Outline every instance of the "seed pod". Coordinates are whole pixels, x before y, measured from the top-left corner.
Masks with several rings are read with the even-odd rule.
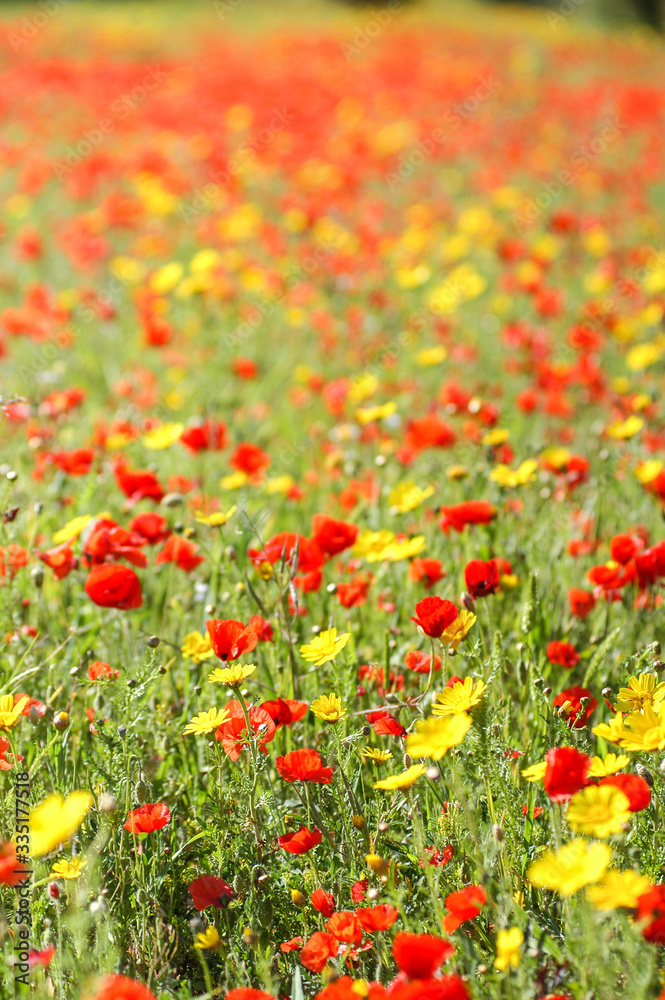
[[[53,721],[54,728],[59,732],[63,732],[70,726],[70,721],[68,713],[64,711],[60,711],[55,714]]]
[[[146,782],[141,779],[136,784],[134,790],[134,795],[138,802],[142,805],[147,801],[149,791],[149,787]]]
[[[635,770],[638,776],[641,777],[652,789],[654,786],[654,780],[652,775],[650,771],[641,763],[637,762],[635,766]]]
[[[41,589],[43,585],[44,579],[44,571],[42,565],[38,565],[33,567],[30,574],[32,582],[37,589]]]

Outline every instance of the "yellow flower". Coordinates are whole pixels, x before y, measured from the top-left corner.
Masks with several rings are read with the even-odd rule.
[[[530,766],[522,770],[521,774],[528,782],[535,782],[543,780],[547,769],[547,762],[543,761]]]
[[[394,541],[383,550],[380,556],[380,560],[385,560],[393,562],[411,558],[419,554],[425,547],[425,536],[416,536],[410,539],[400,540]]]
[[[205,635],[197,631],[185,635],[181,649],[182,654],[197,663],[214,655],[209,635],[206,631]]]
[[[467,467],[460,465],[451,465],[446,471],[447,478],[451,480],[460,480],[468,477],[469,473]]]
[[[405,513],[414,510],[419,506],[434,493],[434,488],[430,486],[423,488],[417,486],[414,482],[409,480],[399,484],[391,490],[388,496],[388,500],[391,507],[395,509],[398,513]]]
[[[636,415],[631,415],[624,421],[618,421],[606,427],[606,433],[609,437],[620,440],[626,440],[636,435],[644,427],[644,420]]]
[[[392,401],[385,404],[372,407],[360,408],[356,410],[355,417],[357,423],[364,425],[390,416],[397,411],[396,402]]]
[[[649,891],[652,885],[649,879],[632,870],[621,872],[614,870],[609,870],[598,885],[588,888],[585,895],[588,900],[599,910],[608,911],[623,907],[628,908],[635,908],[639,897]]]
[[[369,747],[365,747],[361,752],[361,756],[371,761],[378,766],[379,766],[385,763],[394,757],[390,751],[376,749]]]
[[[307,902],[307,897],[299,890],[294,888],[290,890],[291,897],[294,904],[299,907],[304,907]]]
[[[436,695],[436,703],[433,708],[433,715],[440,716],[459,715],[468,711],[479,704],[486,686],[482,680],[478,680],[475,685],[471,677],[467,677],[462,681],[456,681],[451,687],[447,687],[444,691]]]
[[[453,747],[462,742],[472,723],[472,718],[464,713],[443,718],[429,718],[416,723],[415,732],[407,737],[406,744],[407,750],[412,756],[427,757],[438,760],[442,757]]]
[[[523,462],[516,471],[505,465],[500,463],[490,474],[490,479],[495,482],[504,487],[514,488],[526,484],[535,478],[534,474],[539,464],[533,459]]]
[[[222,478],[219,483],[220,488],[224,490],[234,490],[239,489],[249,482],[249,478],[247,474],[239,470],[229,475]]]
[[[628,683],[628,688],[620,688],[618,695],[618,700],[615,709],[619,712],[627,712],[641,711],[647,706],[657,711],[665,699],[665,682],[657,682],[656,674],[644,673],[638,677],[630,676]]]
[[[385,873],[389,867],[389,862],[380,856],[372,853],[370,853],[365,856],[367,864],[375,874],[380,875]]]
[[[638,464],[634,471],[635,478],[643,485],[647,485],[655,479],[665,467],[662,461],[658,460],[650,460]]]
[[[620,755],[618,756],[613,753],[609,753],[603,759],[598,756],[594,756],[588,772],[589,777],[599,778],[616,774],[624,768],[629,763],[630,759],[627,755]]]
[[[521,948],[524,942],[524,938],[523,934],[519,928],[514,927],[507,930],[500,930],[497,936],[497,954],[494,963],[495,967],[500,971],[504,971],[508,968],[516,968],[520,965],[521,952]]]
[[[214,683],[221,683],[226,684],[231,687],[238,687],[249,676],[257,669],[256,664],[245,664],[235,663],[223,668],[216,668],[213,672],[208,675],[208,681]]]
[[[153,274],[150,279],[150,286],[152,290],[158,294],[165,294],[172,290],[178,283],[182,277],[184,269],[179,262],[174,261],[164,265]]]
[[[608,869],[611,856],[611,849],[607,844],[591,843],[584,838],[578,838],[565,845],[558,852],[546,851],[541,858],[533,862],[527,871],[527,877],[531,884],[537,887],[555,890],[563,897],[568,897],[585,886],[599,881]]]
[[[54,545],[59,545],[76,538],[81,534],[84,529],[93,519],[92,515],[81,515],[67,522],[65,526],[54,533],[53,538]]]
[[[390,776],[375,783],[373,788],[391,791],[401,789],[409,789],[427,768],[424,764],[416,764],[409,767],[405,772]]]
[[[68,860],[62,860],[54,863],[51,870],[50,875],[56,878],[62,878],[66,880],[74,880],[80,878],[83,870],[87,863],[86,858],[78,857],[74,857]]]
[[[575,832],[587,834],[603,839],[621,831],[624,824],[628,822],[631,815],[627,795],[613,785],[591,785],[574,794],[570,802],[566,817],[569,824]]]
[[[198,933],[194,948],[202,950],[213,950],[218,948],[221,943],[220,937],[215,927],[211,926],[203,932]]]
[[[13,695],[5,695],[0,697],[0,731],[7,731],[12,728],[19,721],[22,712],[29,700],[27,696],[22,697],[15,705]]]
[[[442,363],[447,358],[447,349],[443,346],[438,346],[421,350],[415,356],[416,361],[420,366],[429,367]]]
[[[509,430],[501,428],[494,428],[485,435],[482,440],[482,444],[485,446],[498,446],[506,442],[510,436]]]
[[[316,717],[324,721],[331,722],[336,722],[340,720],[347,714],[347,710],[342,707],[341,697],[331,692],[330,695],[324,695],[313,701],[310,706],[311,710]]]
[[[183,731],[183,735],[190,735],[188,734],[200,735],[209,733],[221,726],[229,717],[229,713],[226,709],[218,710],[214,707],[207,711],[202,711],[196,716],[192,718]]]
[[[657,714],[651,707],[645,707],[644,712],[633,712],[625,718],[627,728],[623,730],[619,740],[620,748],[632,751],[653,751],[665,749],[665,703],[659,707]]]
[[[141,441],[145,448],[151,450],[162,450],[168,448],[180,439],[184,430],[184,425],[181,423],[166,423],[145,433],[142,437]]]
[[[78,828],[92,805],[93,797],[88,792],[74,791],[65,800],[61,795],[52,794],[30,813],[29,821],[30,831],[30,856],[34,858],[48,853],[69,839]]]
[[[202,511],[195,511],[195,520],[200,523],[213,527],[220,527],[226,524],[235,512],[237,508],[234,504],[226,513],[220,512],[215,512],[206,516]]]
[[[300,653],[303,659],[316,665],[320,666],[334,659],[347,644],[351,633],[344,633],[338,637],[336,628],[331,628],[314,637],[311,642],[300,647]]]
[[[617,715],[612,717],[609,724],[603,723],[598,725],[591,730],[593,734],[617,746],[625,735],[629,735],[629,731],[624,727],[622,716]]]
[[[352,550],[353,555],[359,558],[365,558],[368,562],[378,561],[382,558],[381,554],[385,548],[393,542],[395,538],[394,533],[386,529],[376,532],[366,530],[361,532]]]
[[[265,489],[267,493],[271,495],[284,494],[288,493],[295,486],[295,481],[291,475],[282,475],[284,476],[274,477],[268,480],[265,484]]]
[[[451,647],[456,650],[461,642],[467,637],[477,619],[476,615],[464,609],[460,609],[459,615],[452,623],[442,634],[439,641],[444,646]]]

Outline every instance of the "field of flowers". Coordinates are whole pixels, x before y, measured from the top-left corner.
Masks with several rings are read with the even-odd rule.
[[[62,9],[54,0],[0,24],[0,532],[0,939],[0,995],[71,1000],[609,1000],[665,997],[665,663],[662,659],[665,565],[665,63],[659,42],[582,33],[569,11],[428,20],[395,1],[380,9],[281,21],[273,9],[219,0],[195,17],[155,8]]]

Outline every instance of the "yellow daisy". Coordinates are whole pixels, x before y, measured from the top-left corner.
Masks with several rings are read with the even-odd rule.
[[[410,767],[404,772],[377,781],[374,785],[375,789],[387,790],[391,791],[396,790],[403,790],[411,788],[417,779],[423,774],[426,769],[425,764],[415,764]]]
[[[310,706],[311,710],[316,717],[324,721],[331,722],[336,722],[340,720],[347,714],[347,710],[342,707],[341,697],[331,692],[330,695],[324,695],[313,701]]]
[[[478,680],[475,685],[471,677],[467,677],[462,681],[457,681],[451,687],[447,687],[444,691],[436,695],[436,703],[433,708],[433,715],[438,716],[458,715],[467,712],[480,703],[486,686],[482,680]]]
[[[471,717],[465,713],[452,716],[440,718],[433,717],[417,722],[415,732],[407,737],[406,746],[409,755],[420,757],[427,757],[438,760],[442,757],[453,747],[462,742],[472,723]]]
[[[238,687],[249,676],[254,673],[257,668],[256,664],[246,664],[234,663],[224,668],[216,668],[213,672],[208,675],[208,681],[212,683],[222,683],[232,687]]]
[[[303,659],[316,665],[320,666],[334,659],[347,644],[350,638],[350,633],[344,633],[338,637],[336,628],[331,628],[314,637],[311,642],[300,647],[300,653]]]
[[[218,710],[214,707],[209,710],[201,712],[190,720],[183,731],[183,735],[201,735],[209,733],[215,730],[229,718],[229,713],[226,709]]]

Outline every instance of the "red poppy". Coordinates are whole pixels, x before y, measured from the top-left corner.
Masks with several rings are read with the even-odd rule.
[[[257,633],[251,628],[236,620],[229,619],[225,620],[206,620],[206,627],[210,637],[212,647],[218,658],[225,662],[233,660],[255,649],[258,642]]]
[[[386,712],[386,715],[372,723],[374,730],[377,735],[390,735],[400,737],[405,736],[406,730],[404,726]]]
[[[572,644],[564,641],[554,640],[549,642],[546,648],[546,655],[551,663],[562,666],[567,669],[571,669],[576,666],[580,659],[580,655]]]
[[[456,440],[456,435],[452,427],[435,414],[429,414],[425,417],[410,421],[405,436],[405,446],[408,452],[418,452],[426,448],[433,447],[443,448],[452,446]]]
[[[273,628],[269,621],[265,620],[259,615],[252,615],[249,619],[247,627],[255,632],[259,642],[269,642],[273,640],[274,634]]]
[[[442,851],[438,848],[434,846],[429,846],[424,849],[424,853],[428,855],[427,864],[431,866],[440,867],[449,863],[453,859],[454,851],[452,844],[448,844]],[[419,863],[421,867],[425,867],[425,861],[421,859]]]
[[[585,727],[597,705],[597,700],[591,696],[590,691],[583,687],[573,686],[562,691],[553,701],[553,705],[556,709],[567,704],[564,713],[570,727],[576,729]],[[582,700],[585,700],[585,707],[582,706]]]
[[[77,567],[77,559],[74,553],[70,542],[66,542],[43,552],[37,552],[37,557],[52,569],[55,579],[59,580],[64,578],[73,570]]]
[[[610,555],[612,560],[623,565],[627,564],[645,548],[645,540],[638,535],[620,534],[613,537],[610,542]]]
[[[636,917],[639,922],[646,922],[641,932],[646,940],[656,944],[665,945],[665,884],[659,884],[654,886],[638,899]]]
[[[247,738],[247,724],[241,704],[237,701],[232,701],[225,706],[231,717],[214,732],[216,741],[221,742],[225,752],[232,761],[236,761],[244,749],[249,746]],[[249,720],[253,733],[259,737],[259,749],[262,753],[267,754],[266,744],[274,739],[276,731],[276,726],[269,714],[263,709],[257,706],[251,706],[248,711]]]
[[[234,896],[233,888],[220,878],[208,875],[204,875],[194,880],[189,886],[189,891],[196,909],[200,911],[212,906],[223,909]]]
[[[414,558],[409,566],[408,573],[409,580],[413,582],[423,582],[427,588],[432,586],[447,575],[440,560],[431,558]]]
[[[427,636],[437,638],[459,617],[459,610],[453,603],[435,596],[425,598],[415,605],[416,616],[412,616],[411,620],[417,624]]]
[[[482,560],[473,560],[466,564],[464,573],[466,588],[474,599],[487,596],[495,592],[499,585],[500,579],[499,569],[496,560],[486,562]]]
[[[307,702],[298,701],[293,699],[286,699],[278,698],[277,700],[263,702],[260,707],[269,714],[277,729],[284,725],[290,725],[304,717],[309,706]]]
[[[479,915],[486,902],[486,892],[480,885],[469,885],[459,891],[450,894],[446,897],[445,907],[449,914],[442,920],[443,928],[447,933],[451,933],[459,927],[462,923]]]
[[[577,792],[589,784],[587,777],[591,762],[591,758],[572,747],[562,747],[551,749],[546,756],[546,770],[543,781],[544,789],[553,802],[563,802],[568,800]]]
[[[156,555],[155,564],[173,563],[186,572],[191,572],[204,561],[204,557],[198,553],[198,546],[187,539],[172,534],[167,540],[163,549]]]
[[[398,910],[390,904],[381,904],[368,908],[357,908],[355,912],[364,930],[368,933],[374,933],[388,930],[395,922],[399,916]]]
[[[154,995],[146,986],[124,976],[116,975],[106,975],[97,981],[93,993],[86,995],[91,1000],[156,1000]]]
[[[82,561],[84,565],[97,565],[107,562],[123,559],[136,566],[143,567],[147,566],[147,559],[141,548],[145,543],[144,537],[135,532],[128,531],[109,518],[97,519],[85,543]]]
[[[320,754],[315,750],[307,748],[296,750],[276,758],[276,767],[281,777],[288,782],[304,781],[313,783],[330,784],[332,778],[333,768],[324,766]]]
[[[440,507],[441,518],[440,527],[448,535],[451,529],[459,533],[463,531],[466,525],[489,524],[497,516],[497,509],[487,501],[467,501],[457,505]]]
[[[170,811],[164,803],[157,803],[151,804],[147,803],[129,812],[124,828],[134,834],[151,833],[160,829],[170,822],[171,816]]]
[[[142,499],[150,499],[157,503],[163,499],[165,492],[154,473],[148,470],[130,470],[124,461],[120,461],[115,467],[115,477],[117,485],[126,496],[133,502],[137,502]]]
[[[90,680],[95,681],[102,679],[114,680],[120,676],[120,670],[112,667],[107,663],[103,661],[93,661],[88,668],[88,676]]]
[[[273,565],[283,560],[286,564],[297,556],[297,571],[306,574],[320,570],[324,561],[323,553],[317,544],[309,538],[293,532],[284,532],[275,536],[267,542],[262,550],[248,549],[248,555],[256,565],[266,561]]]
[[[311,900],[313,907],[325,917],[328,918],[335,912],[335,907],[333,895],[325,892],[322,888],[318,888],[311,894]]]
[[[312,934],[301,951],[301,961],[303,966],[310,971],[316,973],[322,972],[329,959],[336,956],[339,948],[339,942],[331,934],[319,931]]]
[[[141,607],[142,603],[141,585],[138,576],[130,567],[114,564],[103,564],[92,567],[86,582],[84,589],[89,598],[98,606],[115,608],[121,610],[129,610]]]
[[[48,967],[54,956],[56,951],[55,946],[50,946],[43,950],[30,949],[28,959],[28,964],[30,968],[34,968],[38,966]]]
[[[431,667],[431,655],[422,651],[408,651],[405,656],[405,665],[408,669],[420,674],[429,674]],[[441,667],[441,657],[435,653],[434,662],[434,672],[440,671]]]
[[[233,360],[232,368],[236,375],[246,380],[253,380],[258,374],[259,370],[257,365],[252,359],[244,357],[240,357]]]
[[[288,953],[302,949],[305,940],[300,936],[296,936],[288,941],[280,943],[280,950],[284,953]]]
[[[50,458],[57,467],[67,474],[74,476],[88,475],[95,457],[95,450],[92,448],[81,448],[68,451],[57,452],[51,453]]]
[[[320,830],[316,829],[311,831],[304,825],[296,832],[279,836],[279,841],[280,847],[288,853],[298,855],[306,853],[321,843],[322,839],[322,834]]]
[[[6,756],[11,747],[9,740],[1,735],[0,738],[0,771],[8,771],[15,767],[16,763],[13,753],[10,761]],[[24,759],[22,755],[18,754],[16,756],[19,762]],[[1,866],[1,855],[0,857],[0,868]]]
[[[21,880],[23,872],[23,866],[18,862],[15,847],[12,843],[0,843],[0,884],[11,886],[15,885]]]
[[[337,598],[341,606],[347,608],[363,606],[366,603],[368,591],[371,585],[372,577],[367,577],[362,574],[358,574],[352,581],[339,583],[337,587]]]
[[[441,965],[451,957],[456,949],[448,940],[425,934],[420,935],[401,932],[396,935],[393,944],[393,956],[398,967],[409,979],[422,980],[431,978]]]
[[[248,987],[240,987],[227,992],[225,996],[225,1000],[276,1000],[275,995],[260,990]]]
[[[611,785],[620,789],[628,799],[630,812],[638,812],[644,810],[651,804],[651,792],[648,783],[641,776],[634,774],[616,774],[602,778],[599,782],[600,785]]]
[[[153,512],[144,512],[135,516],[130,523],[129,527],[131,531],[141,535],[148,543],[153,545],[165,541],[171,533],[168,523],[165,518],[158,514]]]
[[[593,593],[576,588],[570,588],[568,595],[569,604],[571,612],[574,616],[582,619],[587,617],[594,608],[596,601]]]
[[[353,883],[351,887],[351,897],[354,903],[362,902],[368,890],[368,881],[364,878],[363,880],[359,880]]]
[[[326,925],[326,930],[339,941],[344,943],[358,945],[362,938],[362,926],[358,918],[354,912],[350,911],[339,911],[331,915]]]
[[[353,546],[357,539],[359,530],[356,525],[343,521],[338,521],[325,514],[317,513],[312,517],[312,538],[322,552],[329,556],[334,556]]]
[[[187,427],[178,440],[194,454],[207,450],[222,450],[226,445],[226,433],[227,429],[224,423],[208,419],[204,423]]]
[[[240,471],[253,478],[259,477],[267,468],[270,464],[271,460],[269,456],[260,448],[253,444],[244,442],[238,445],[233,455],[231,456],[230,463],[236,470]]]

